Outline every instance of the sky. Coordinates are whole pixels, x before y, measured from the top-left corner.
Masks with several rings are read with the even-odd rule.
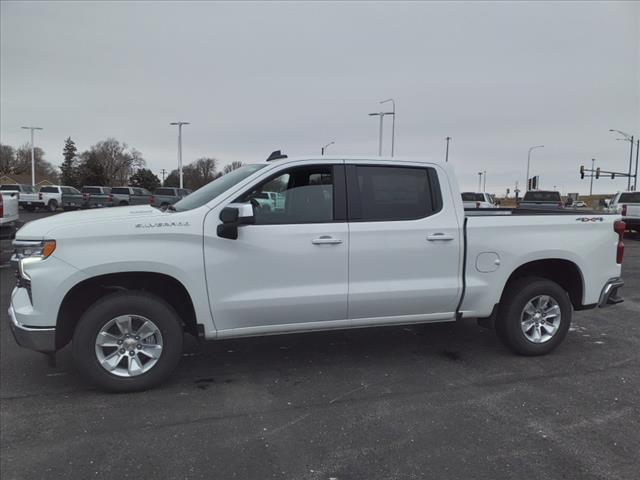
[[[378,155],[378,118],[367,115],[390,107],[377,103],[390,97],[396,101],[395,157],[444,161],[446,136],[451,136],[449,157],[463,190],[478,189],[478,171],[486,171],[486,190],[501,195],[525,181],[528,147],[544,143],[545,147],[532,152],[531,174],[539,175],[541,187],[588,194],[589,180],[580,180],[578,169],[596,159],[596,166],[609,170],[628,171],[629,145],[608,129],[640,135],[640,2],[290,2],[90,2],[2,1],[0,8],[0,142],[18,147],[30,138],[23,125],[43,126],[35,140],[52,163],[61,164],[64,139],[70,135],[81,151],[110,136],[140,150],[154,173],[177,167],[177,128],[168,124],[178,120],[192,122],[183,129],[183,156],[185,164],[204,156],[219,158],[221,165],[236,160],[250,163],[263,160],[276,148],[291,156],[319,154],[322,146],[335,140],[326,153],[352,155]],[[594,183],[594,193],[614,192],[626,188],[626,180],[601,179]],[[385,117],[384,153],[390,153],[391,117]]]

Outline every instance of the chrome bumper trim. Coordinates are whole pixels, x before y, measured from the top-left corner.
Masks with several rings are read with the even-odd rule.
[[[613,278],[608,280],[602,290],[598,304],[599,307],[604,307],[615,304],[623,302],[623,298],[619,295],[619,291],[624,285],[624,281],[620,278]]]

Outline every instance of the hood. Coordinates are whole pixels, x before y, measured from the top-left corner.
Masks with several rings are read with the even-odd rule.
[[[122,220],[128,220],[158,216],[168,215],[169,214],[148,205],[140,205],[138,206],[131,206],[113,207],[61,213],[29,222],[19,229],[16,234],[16,238],[23,239],[37,239],[44,238],[52,229],[63,226],[66,227],[75,225],[95,223],[101,223]]]

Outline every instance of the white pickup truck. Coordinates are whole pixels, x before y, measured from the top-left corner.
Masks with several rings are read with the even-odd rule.
[[[0,237],[4,237],[8,231],[10,235],[19,219],[19,197],[17,192],[9,191],[0,191]]]
[[[163,211],[149,205],[66,213],[28,223],[16,233],[14,260],[18,284],[12,292],[9,310],[14,337],[21,346],[52,353],[71,342],[77,367],[87,378],[106,390],[129,391],[148,388],[166,379],[181,358],[183,331],[209,340],[240,337],[374,326],[454,321],[464,318],[478,318],[485,326],[494,326],[499,336],[514,352],[524,355],[545,355],[561,343],[569,328],[573,311],[619,303],[624,226],[619,215],[569,211],[481,210],[465,213],[453,171],[447,164],[385,158],[304,157],[244,166],[215,180]],[[257,199],[265,192],[280,192],[283,197],[283,209],[264,208]]]
[[[628,229],[632,229],[639,233],[640,233],[640,191],[628,191],[626,192],[618,192],[613,198],[608,207],[608,211],[612,213],[616,213],[620,214]]]

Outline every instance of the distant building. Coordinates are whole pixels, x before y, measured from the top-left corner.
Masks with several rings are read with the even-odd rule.
[[[31,174],[15,174],[9,175],[5,174],[5,175],[0,176],[0,184],[24,184],[31,185]],[[40,181],[36,183],[36,188],[43,186],[56,184],[50,180],[45,178]]]

